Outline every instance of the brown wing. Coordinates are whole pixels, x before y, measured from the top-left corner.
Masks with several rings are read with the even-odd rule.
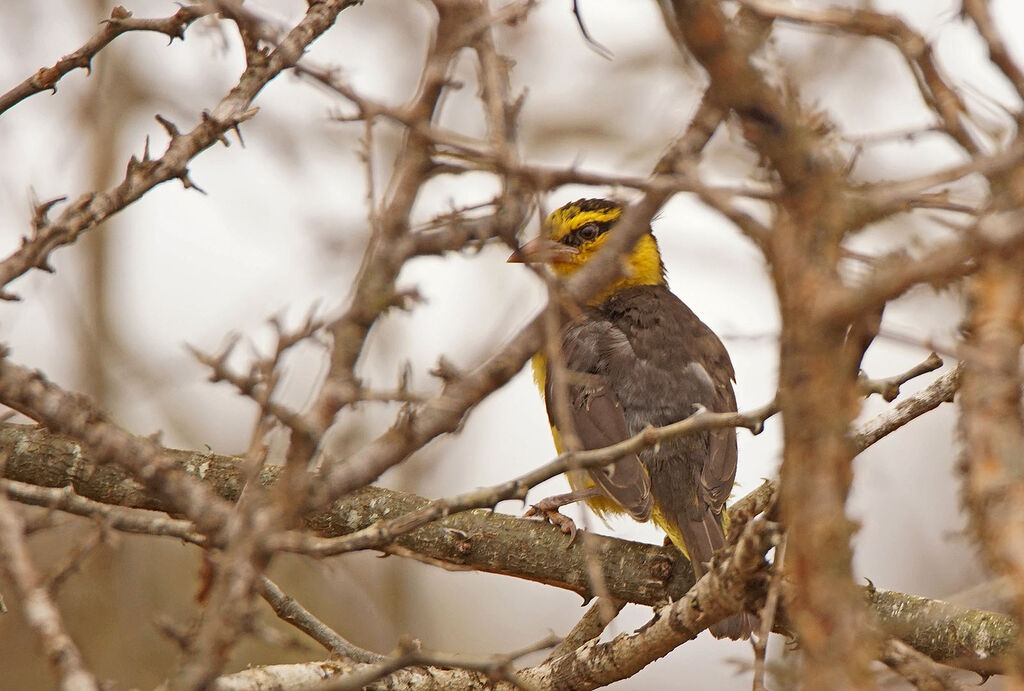
[[[737,447],[735,429],[729,428],[709,432],[708,454],[700,473],[700,483],[701,497],[716,514],[720,512],[733,488],[737,466]],[[730,386],[716,383],[700,362],[690,362],[685,369],[685,375],[690,382],[697,396],[698,404],[703,406],[714,412],[732,412],[736,410],[735,399]]]
[[[584,449],[598,449],[624,440],[630,437],[623,408],[604,375],[608,350],[628,345],[623,335],[607,322],[594,321],[584,316],[570,323],[563,331],[563,353],[568,377],[567,386],[570,421]],[[629,454],[618,459],[603,468],[589,469],[587,473],[597,488],[636,520],[643,521],[650,519],[653,504],[649,474],[636,454]],[[558,427],[554,401],[557,378],[549,368],[545,389],[545,400],[552,425]]]

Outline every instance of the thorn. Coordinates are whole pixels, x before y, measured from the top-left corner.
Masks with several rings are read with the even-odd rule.
[[[580,32],[588,46],[596,53],[602,57],[609,60],[613,59],[613,53],[605,46],[593,39],[585,26],[579,9],[578,0],[573,0],[573,13],[576,19]]]
[[[409,385],[412,373],[411,361],[405,360],[402,365],[399,372],[398,390],[402,393],[408,393],[409,389]]]
[[[233,126],[233,130],[234,130],[242,148],[245,148],[245,145],[243,137],[241,133],[239,124],[237,121]]]
[[[150,154],[150,140],[149,135],[146,135],[144,144],[143,161],[148,163],[151,159]]]
[[[438,360],[437,366],[428,372],[433,376],[440,378],[443,382],[448,383],[458,379],[462,374],[460,370],[443,355]]]
[[[8,292],[4,289],[0,289],[0,300],[4,301],[13,302],[17,302],[21,301],[21,297],[16,294]]]
[[[205,190],[194,183],[189,176],[187,169],[186,171],[179,176],[179,178],[182,182],[184,189],[194,189],[204,195],[208,195]]]
[[[47,217],[50,210],[53,206],[68,199],[65,195],[42,202],[35,202],[33,199],[33,213],[32,226],[37,231],[49,222]]]
[[[180,132],[174,124],[159,114],[154,117],[160,125],[165,129],[172,141],[179,137],[180,137]]]
[[[389,302],[389,307],[394,307],[404,311],[409,311],[417,304],[427,302],[417,288],[402,290],[396,291]]]
[[[234,124],[235,126],[252,118],[259,112],[260,108],[258,107],[253,107],[248,110],[244,111],[234,118]]]

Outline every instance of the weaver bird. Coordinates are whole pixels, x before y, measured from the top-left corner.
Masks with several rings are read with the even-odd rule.
[[[597,449],[623,440],[650,426],[663,426],[687,417],[702,408],[715,412],[735,412],[734,369],[721,340],[667,287],[665,269],[655,237],[648,230],[625,258],[625,275],[602,291],[561,329],[560,344],[566,379],[564,383],[553,381],[543,352],[533,358],[534,375],[543,393],[556,446],[561,454],[566,433],[559,430],[555,387],[561,385],[566,394],[567,421],[583,449]],[[576,533],[570,519],[556,512],[559,506],[582,500],[600,516],[626,513],[638,521],[653,520],[691,561],[697,579],[703,575],[714,552],[724,545],[723,507],[733,488],[737,464],[736,430],[728,428],[668,439],[657,445],[621,458],[603,468],[567,472],[572,493],[546,499],[533,508],[569,532]],[[514,252],[509,262],[546,263],[556,275],[566,277],[587,263],[611,235],[624,206],[606,199],[580,199],[557,209],[547,218],[541,236]],[[739,614],[710,627],[716,637],[745,638],[749,634],[751,618]]]

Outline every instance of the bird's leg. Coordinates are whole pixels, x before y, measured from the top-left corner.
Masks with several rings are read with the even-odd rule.
[[[533,505],[525,512],[524,516],[538,516],[556,526],[565,534],[570,535],[569,545],[573,545],[577,532],[577,527],[572,519],[559,512],[560,507],[602,495],[600,490],[595,487],[585,489],[548,497]]]

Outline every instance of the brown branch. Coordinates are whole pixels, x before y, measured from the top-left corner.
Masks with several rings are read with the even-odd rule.
[[[187,133],[181,134],[176,126],[160,116],[158,120],[168,133],[170,141],[163,155],[155,160],[149,157],[148,140],[141,161],[133,156],[129,162],[124,180],[107,191],[84,193],[64,209],[56,219],[49,220],[46,213],[56,202],[47,202],[35,208],[32,235],[24,239],[20,248],[0,262],[0,299],[16,299],[6,288],[9,283],[34,268],[49,269],[49,254],[59,247],[73,243],[78,236],[137,200],[154,187],[169,180],[178,179],[187,187],[195,187],[188,174],[188,164],[199,153],[219,142],[227,143],[226,134],[256,114],[251,104],[262,88],[279,74],[294,65],[308,45],[331,26],[341,11],[354,4],[357,0],[326,0],[310,5],[308,12],[261,65],[246,70],[237,84],[212,111],[203,113],[200,123]]]
[[[250,691],[254,689],[303,689],[309,691],[333,691],[337,684],[348,678],[376,668],[373,664],[330,660],[295,664],[288,664],[253,667],[244,671],[217,678],[211,687],[214,691]],[[396,688],[417,689],[456,689],[487,688],[489,682],[485,674],[461,669],[447,670],[430,667],[414,667],[397,671],[387,679],[364,687],[369,691],[389,691]]]
[[[134,436],[107,420],[86,397],[67,393],[48,381],[40,374],[19,366],[4,357],[0,362],[0,403],[20,412],[58,433],[67,435],[83,444],[94,459],[104,464],[115,464],[127,470],[136,479],[163,501],[168,509],[185,514],[204,535],[216,535],[224,526],[230,511],[229,505],[214,495],[208,486],[185,473],[161,447],[151,440]]]
[[[752,691],[766,691],[764,679],[767,666],[767,647],[770,634],[776,627],[776,615],[778,611],[784,579],[786,538],[784,534],[779,538],[772,564],[770,578],[764,605],[757,614],[760,622],[760,629],[756,638],[752,643],[754,651],[754,663]]]
[[[546,689],[554,688],[593,689],[631,676],[650,663],[691,639],[708,626],[742,609],[746,601],[762,597],[766,568],[764,555],[775,543],[778,535],[764,522],[751,522],[728,556],[715,563],[683,598],[657,611],[649,623],[632,634],[623,634],[606,643],[590,642],[566,655],[518,672],[524,683]]]
[[[599,637],[609,625],[611,621],[625,606],[626,602],[605,597],[598,597],[593,602],[584,615],[556,647],[552,649],[544,662],[549,662],[573,651],[588,642]]]
[[[856,187],[852,192],[851,204],[854,208],[850,228],[858,228],[896,213],[910,210],[918,199],[936,187],[952,183],[973,174],[978,174],[988,177],[997,176],[1016,169],[1024,158],[1024,140],[1016,139],[1004,149],[991,154],[972,157],[969,161],[943,168],[931,173],[904,180],[889,180]]]
[[[77,494],[71,484],[60,487],[43,487],[33,484],[8,479],[0,481],[0,492],[20,503],[54,509],[74,515],[94,519],[111,528],[128,533],[173,537],[198,546],[206,546],[209,540],[195,531],[194,525],[190,521],[170,518],[162,513],[136,508],[130,508],[93,501]]]
[[[397,275],[407,257],[402,251],[401,239],[408,234],[410,213],[421,186],[432,172],[433,140],[411,129],[406,133],[388,188],[386,198],[376,216],[372,234],[353,288],[350,304],[346,311],[328,326],[334,342],[327,376],[312,410],[319,429],[326,429],[345,401],[337,395],[357,382],[355,369],[369,331],[380,315],[395,304]],[[475,38],[462,22],[481,16],[482,6],[468,0],[435,0],[434,5],[439,20],[426,56],[416,93],[404,110],[416,121],[428,124],[434,117],[439,100],[448,83],[450,64],[461,49]],[[312,446],[299,449],[294,442],[289,452],[296,459],[308,462],[316,450]]]
[[[961,429],[963,436],[964,496],[972,529],[980,540],[982,552],[995,570],[1008,576],[1013,587],[1013,608],[1018,617],[1024,615],[1024,449],[1024,412],[1021,405],[1021,349],[1024,342],[1024,250],[988,258],[970,284],[971,312],[961,391]],[[1024,636],[1018,641],[1017,680],[1024,679],[1024,640]]]
[[[486,571],[537,581],[591,597],[585,550],[577,543],[566,547],[566,537],[554,527],[541,522],[487,511],[472,511],[450,516],[399,538],[386,552],[422,558],[433,565]],[[969,669],[993,672],[1002,669],[1000,655],[1011,646],[1017,630],[1008,616],[960,608],[940,602],[873,589],[868,593],[883,630],[908,642],[935,659]],[[162,509],[159,499],[144,492],[117,467],[92,464],[79,450],[76,443],[39,429],[18,425],[0,425],[0,451],[11,453],[4,473],[11,480],[55,487],[73,486],[77,495],[96,501],[150,509]],[[676,549],[593,535],[610,595],[620,600],[654,606],[681,599],[693,584],[693,570]],[[340,500],[332,509],[307,516],[307,525],[322,536],[336,536],[363,529],[391,515],[409,513],[429,504],[428,500],[405,493],[368,486]],[[237,500],[245,476],[239,459],[215,454],[165,450],[181,467],[208,484],[227,500]],[[258,480],[265,485],[274,484],[280,468],[270,467],[262,469]],[[729,508],[731,513],[749,509],[758,492]],[[957,623],[957,636],[948,642],[940,633],[952,622]],[[903,621],[900,607],[905,603],[914,614],[910,624]],[[110,527],[121,528],[121,522],[111,519]]]
[[[869,394],[875,393],[881,395],[887,402],[891,402],[899,396],[901,386],[912,379],[940,368],[943,364],[942,359],[933,351],[925,360],[903,373],[882,379],[871,379],[863,376],[860,382],[862,390]]]
[[[962,4],[962,11],[971,18],[985,42],[991,62],[997,66],[1015,89],[1020,97],[1024,100],[1024,73],[1009,54],[1003,41],[995,26],[989,11],[989,5],[988,0],[964,0]]]
[[[0,566],[14,585],[21,599],[22,613],[30,628],[34,630],[47,657],[59,676],[61,691],[98,691],[99,685],[95,677],[86,667],[79,649],[67,633],[59,611],[51,597],[46,584],[34,567],[24,537],[24,522],[4,494],[0,492]]]
[[[959,239],[936,246],[917,259],[883,263],[855,288],[846,288],[822,294],[812,308],[830,321],[847,322],[852,316],[882,305],[921,283],[938,288],[976,272],[978,261],[991,256],[1014,251],[1024,245],[1024,232],[1020,228],[1004,225],[1000,219],[990,219],[987,230],[982,226],[966,233]]]
[[[967,687],[959,683],[953,677],[951,671],[942,667],[927,656],[919,652],[909,645],[898,639],[893,638],[887,641],[884,645],[880,660],[894,671],[903,677],[921,691],[961,691]]]
[[[679,35],[711,79],[709,93],[719,107],[740,117],[744,136],[782,183],[776,197],[776,221],[763,253],[772,270],[782,317],[779,376],[779,404],[784,420],[784,444],[779,508],[789,533],[787,554],[797,586],[791,616],[805,655],[801,681],[809,688],[857,688],[868,682],[870,651],[863,612],[853,584],[850,536],[854,528],[844,512],[852,478],[851,464],[854,453],[847,432],[857,409],[856,364],[841,361],[847,326],[824,322],[806,309],[819,295],[840,285],[837,269],[840,242],[850,228],[852,215],[844,166],[821,134],[825,120],[823,113],[811,113],[759,69],[750,45],[714,0],[674,0],[673,5]]]
[[[259,590],[261,595],[281,619],[305,633],[333,654],[349,660],[366,663],[380,663],[385,657],[360,648],[345,639],[306,609],[297,601],[282,591],[275,583],[265,576],[259,578]]]
[[[938,378],[924,389],[908,397],[891,408],[864,424],[854,436],[854,446],[859,453],[883,437],[898,429],[919,416],[936,408],[944,402],[952,402],[959,385],[963,365],[959,365]]]
[[[936,60],[930,43],[897,16],[862,8],[848,8],[837,6],[822,8],[800,8],[774,0],[741,0],[744,7],[768,19],[789,21],[824,29],[832,28],[856,35],[884,40],[897,48],[905,60],[925,102],[940,118],[943,130],[971,155],[980,153],[979,145],[961,121],[961,115],[967,112],[962,99],[947,83]]]
[[[176,13],[166,18],[135,18],[121,5],[113,9],[109,18],[101,22],[101,28],[79,49],[63,57],[52,66],[42,68],[19,84],[0,96],[0,114],[21,101],[37,93],[48,90],[56,93],[56,84],[69,72],[81,68],[91,73],[91,62],[98,53],[117,37],[130,31],[151,31],[167,35],[172,43],[175,38],[184,39],[185,30],[197,19],[210,13],[210,9],[203,4],[180,6]]]
[[[709,430],[730,427],[743,427],[759,434],[765,421],[778,410],[773,402],[747,413],[713,413],[703,410],[683,420],[658,428],[650,427],[623,441],[600,449],[565,452],[550,462],[517,478],[496,485],[433,501],[423,508],[377,524],[340,538],[319,539],[290,534],[274,541],[274,548],[319,556],[330,556],[352,551],[381,547],[392,542],[398,537],[440,518],[473,508],[493,507],[503,500],[525,500],[528,491],[537,485],[570,469],[583,469],[599,467],[625,455],[653,446],[665,440]]]
[[[332,684],[332,689],[339,691],[357,691],[369,687],[379,680],[393,678],[396,683],[403,683],[402,675],[394,678],[395,673],[410,667],[425,667],[475,672],[491,683],[510,679],[514,688],[523,688],[512,665],[519,658],[550,647],[558,642],[557,637],[549,636],[544,639],[523,649],[505,654],[478,656],[437,652],[424,650],[418,640],[404,638],[399,641],[398,649],[394,655],[370,667],[365,667],[348,675]]]

